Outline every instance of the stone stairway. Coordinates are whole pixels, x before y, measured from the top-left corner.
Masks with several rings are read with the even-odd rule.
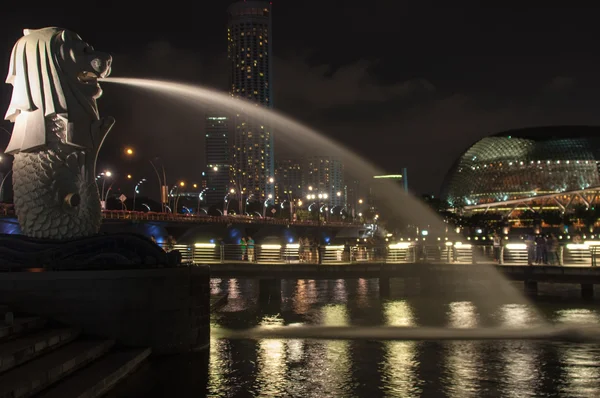
[[[53,325],[41,317],[15,316],[6,306],[0,305],[0,398],[10,398],[38,396],[48,398],[97,397],[103,395],[121,380],[134,371],[150,355],[150,349],[123,349],[116,346],[113,340],[94,339],[81,335],[78,329]]]

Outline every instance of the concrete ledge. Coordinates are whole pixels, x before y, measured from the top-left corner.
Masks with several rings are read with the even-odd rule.
[[[16,311],[31,313],[43,316],[80,328],[84,334],[112,339],[128,347],[150,347],[154,353],[176,353],[192,351],[209,343],[210,333],[210,303],[209,268],[200,266],[186,267],[136,270],[82,271],[55,271],[35,273],[0,273],[0,301],[7,304]]]
[[[474,277],[484,277],[495,268],[509,279],[517,281],[533,281],[557,283],[577,283],[600,284],[600,267],[521,266],[478,264],[442,264],[420,263],[390,264],[383,263],[353,264],[288,264],[227,263],[211,265],[211,276],[219,278],[234,277],[243,277],[263,279],[283,278],[322,279],[380,277],[429,277],[433,274],[445,275],[443,273],[463,272]]]

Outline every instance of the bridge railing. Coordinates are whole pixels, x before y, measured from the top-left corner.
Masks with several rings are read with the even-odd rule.
[[[105,210],[101,212],[104,220],[118,220],[161,221],[199,223],[216,223],[257,224],[288,225],[307,226],[340,227],[349,227],[363,225],[359,222],[323,221],[319,223],[315,221],[307,220],[293,220],[269,217],[229,216],[213,216],[201,214],[177,214],[169,213],[147,212],[112,210]]]
[[[235,244],[198,243],[194,245],[174,245],[173,249],[181,251],[183,261],[187,263],[207,264],[247,262],[252,263],[265,263],[314,264],[319,263],[319,256],[322,264],[388,263],[392,264],[425,262],[442,264],[459,263],[498,263],[508,265],[521,265],[536,264],[536,252],[531,253],[525,244],[505,244],[496,255],[493,245],[447,244],[416,244],[402,243],[387,245],[370,245],[366,244],[346,245],[302,246],[297,243],[283,244],[262,244],[251,246],[243,246]],[[539,264],[578,266],[595,266],[600,253],[600,246],[575,246],[568,244],[559,246],[555,251],[548,251]]]

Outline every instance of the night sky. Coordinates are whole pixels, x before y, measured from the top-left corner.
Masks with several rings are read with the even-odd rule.
[[[380,0],[362,1],[273,1],[274,107],[342,142],[389,173],[399,173],[402,167],[408,167],[410,188],[417,193],[438,193],[445,174],[457,156],[478,138],[507,129],[538,125],[569,124],[599,124],[600,53],[597,42],[600,35],[596,8],[549,8],[439,7],[415,6],[416,2]],[[114,56],[112,77],[149,77],[195,83],[227,91],[226,10],[230,0],[211,0],[183,6],[183,2],[114,2],[112,6],[105,3],[54,1],[38,8],[35,1],[11,1],[2,5],[0,29],[0,76],[5,77],[12,45],[22,34],[22,29],[58,26],[73,30],[98,50],[110,52]],[[149,178],[152,171],[144,160],[158,155],[163,157],[170,179],[197,181],[203,168],[203,116],[197,110],[129,88],[103,84],[104,95],[99,101],[101,115],[111,115],[118,119],[100,154],[99,167]],[[12,86],[2,84],[0,102],[2,115],[7,107]],[[136,147],[137,159],[125,160],[121,154],[125,146]],[[285,143],[277,142],[276,157],[285,151]],[[2,120],[0,126],[11,130],[11,123]],[[7,134],[0,134],[0,144],[6,144]]]

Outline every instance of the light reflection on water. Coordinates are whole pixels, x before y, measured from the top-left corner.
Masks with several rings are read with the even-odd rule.
[[[281,340],[255,341],[212,340],[209,367],[208,393],[216,397],[253,396],[268,397],[473,397],[494,396],[511,397],[556,396],[583,397],[600,396],[600,345],[551,342],[506,341],[400,342]],[[455,297],[432,298],[398,292],[405,283],[395,284],[396,298],[387,300],[378,299],[377,280],[285,280],[281,303],[261,303],[258,298],[258,283],[249,279],[215,281],[210,288],[232,293],[228,305],[212,317],[214,324],[230,328],[243,328],[261,325],[290,325],[317,324],[333,326],[369,325],[410,326],[443,326],[461,328],[500,326],[513,327],[532,326],[540,322],[538,309],[519,304],[499,304],[492,306]],[[600,324],[600,309],[583,302],[572,302],[568,304],[556,300],[550,303],[540,302],[538,306],[546,320],[556,323]]]

